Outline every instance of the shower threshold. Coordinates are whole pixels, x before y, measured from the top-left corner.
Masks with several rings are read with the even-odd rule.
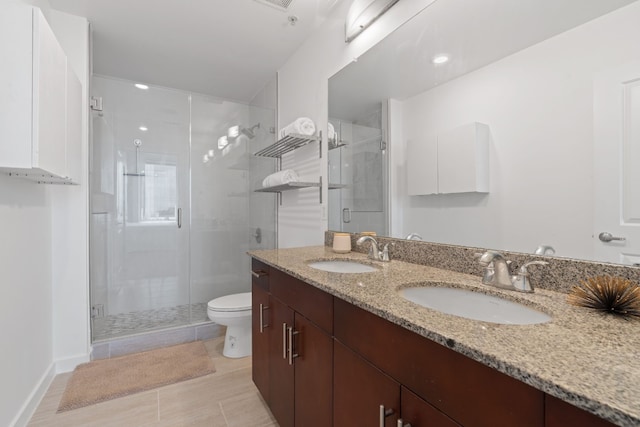
[[[92,319],[92,341],[95,342],[160,330],[178,327],[188,325],[195,325],[210,322],[207,313],[207,303],[196,303],[171,307],[110,315],[100,318],[96,318]]]

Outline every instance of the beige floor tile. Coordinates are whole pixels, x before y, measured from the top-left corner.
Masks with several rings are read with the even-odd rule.
[[[257,391],[252,391],[230,399],[226,399],[220,402],[224,416],[227,422],[228,427],[265,426],[272,426],[276,425],[275,421]]]
[[[61,413],[57,414],[57,403],[53,412],[44,417],[33,417],[29,425],[33,427],[46,426],[78,426],[107,427],[116,426],[127,427],[148,426],[158,422],[158,393],[156,389],[146,392],[140,393]]]
[[[251,379],[251,358],[229,359],[222,356],[224,336],[204,342],[215,364],[216,372],[210,375],[166,386],[161,388],[58,414],[55,413],[71,373],[56,376],[30,422],[29,427],[83,426],[100,427],[106,426],[131,427],[149,426],[158,427],[226,427],[237,426],[248,427],[277,426]]]

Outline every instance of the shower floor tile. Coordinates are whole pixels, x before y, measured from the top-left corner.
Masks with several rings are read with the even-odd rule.
[[[97,318],[92,320],[92,331],[93,341],[99,341],[163,329],[201,323],[209,321],[207,314],[207,303],[196,303],[190,304],[135,312],[110,315],[103,318]]]

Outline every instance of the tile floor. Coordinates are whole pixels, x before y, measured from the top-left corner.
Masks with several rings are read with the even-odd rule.
[[[172,427],[176,426],[209,427],[277,427],[277,424],[259,394],[251,379],[251,358],[227,359],[222,356],[224,336],[204,342],[215,364],[216,372],[207,376],[124,397],[59,414],[56,411],[66,384],[70,377],[71,373],[62,374],[55,377],[50,387],[29,423],[29,427],[52,426],[63,426],[67,427],[84,426],[98,427],[107,426],[129,427],[154,426]]]

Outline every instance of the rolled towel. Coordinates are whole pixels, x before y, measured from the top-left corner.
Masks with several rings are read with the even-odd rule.
[[[290,169],[280,171],[267,176],[263,181],[263,187],[272,187],[299,181],[299,177],[295,171]]]
[[[294,133],[308,136],[315,135],[316,129],[314,122],[310,118],[304,117],[300,117],[293,122],[286,126],[281,129],[280,128],[279,137],[282,138]]]

